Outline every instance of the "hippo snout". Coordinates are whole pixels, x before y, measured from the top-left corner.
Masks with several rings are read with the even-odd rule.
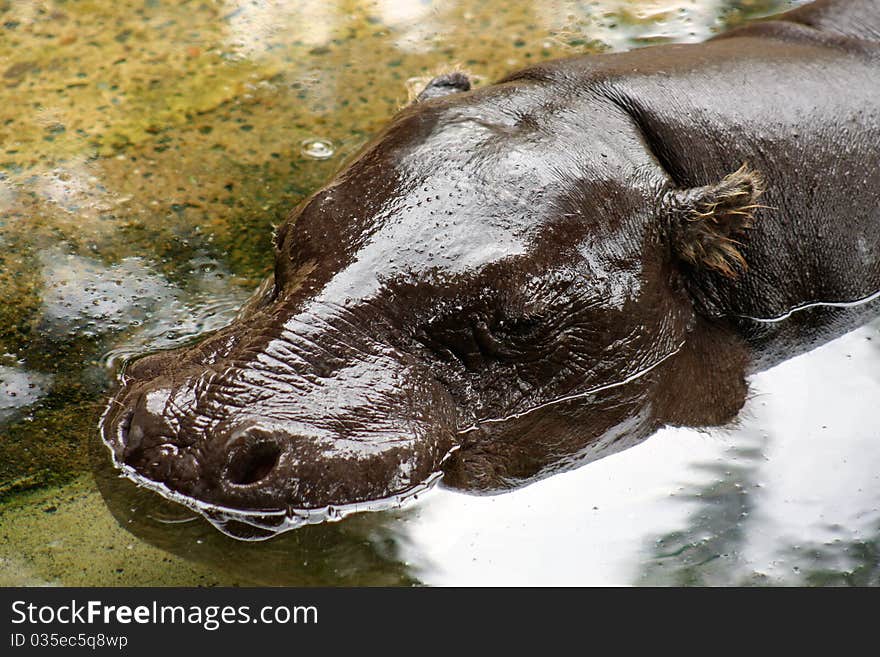
[[[455,430],[451,399],[443,388],[413,367],[386,359],[379,369],[361,368],[358,378],[344,370],[333,373],[333,385],[344,387],[331,389],[320,378],[303,373],[296,377],[302,387],[281,405],[266,391],[267,381],[243,367],[173,372],[155,358],[148,365],[128,370],[125,384],[102,423],[103,436],[117,464],[142,486],[187,497],[193,504],[228,509],[294,512],[389,498],[421,485],[435,473],[453,445]],[[436,411],[429,415],[420,410],[427,402]],[[379,424],[363,420],[370,416],[382,418]],[[150,375],[140,379],[142,370]]]

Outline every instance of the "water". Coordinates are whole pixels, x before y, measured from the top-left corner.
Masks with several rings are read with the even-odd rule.
[[[302,154],[313,159],[322,160],[331,158],[335,153],[332,143],[326,140],[316,139],[308,139],[303,141],[302,146]]]
[[[707,432],[668,428],[636,448],[502,496],[478,498],[435,487],[405,509],[354,515],[336,523],[308,526],[261,544],[233,542],[190,513],[114,476],[94,430],[119,364],[134,353],[182,344],[229,321],[242,301],[271,268],[270,231],[300,199],[327,179],[407,98],[419,81],[452,64],[464,66],[483,84],[530,62],[582,52],[702,40],[719,29],[790,6],[783,0],[460,2],[348,1],[174,3],[98,1],[87,3],[21,1],[0,6],[0,403],[0,584],[533,584],[880,584],[880,430],[874,405],[880,394],[880,325],[874,324],[753,378],[751,398],[735,426]]]

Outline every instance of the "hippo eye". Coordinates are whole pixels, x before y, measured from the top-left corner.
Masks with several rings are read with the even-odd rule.
[[[480,349],[481,353],[491,358],[499,359],[510,358],[515,354],[506,347],[503,339],[499,339],[497,332],[498,327],[503,326],[503,321],[491,326],[484,317],[474,315],[471,319],[472,334],[475,342]]]
[[[474,332],[468,321],[458,317],[451,317],[439,321],[435,320],[419,328],[414,338],[441,359],[448,362],[459,361],[469,370],[478,369],[483,360]]]
[[[460,361],[468,370],[476,370],[490,362],[520,362],[540,357],[540,349],[533,348],[540,340],[542,321],[538,315],[509,319],[494,318],[481,313],[471,313],[464,316],[456,316],[426,324],[416,334],[416,339],[442,359],[448,361]]]

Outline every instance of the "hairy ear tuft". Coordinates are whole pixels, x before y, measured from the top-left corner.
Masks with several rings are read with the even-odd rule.
[[[732,278],[747,270],[748,265],[739,248],[747,231],[754,226],[756,211],[764,206],[758,204],[758,200],[765,190],[765,185],[761,174],[744,164],[740,169],[713,185],[671,192],[668,199],[671,210],[671,223],[670,228],[673,249],[678,256],[692,265],[710,269]]]

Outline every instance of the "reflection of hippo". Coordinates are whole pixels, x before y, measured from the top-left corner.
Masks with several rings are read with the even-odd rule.
[[[639,442],[663,424],[702,426],[729,422],[745,402],[747,373],[844,333],[877,311],[880,268],[880,4],[872,0],[828,0],[725,35],[702,45],[656,47],[623,54],[579,57],[540,64],[475,92],[461,73],[440,76],[328,185],[299,206],[277,233],[275,274],[230,326],[193,347],[135,361],[103,422],[104,439],[129,476],[181,500],[243,511],[299,511],[383,499],[414,489],[442,469],[447,484],[469,490],[498,491],[582,464]]]

